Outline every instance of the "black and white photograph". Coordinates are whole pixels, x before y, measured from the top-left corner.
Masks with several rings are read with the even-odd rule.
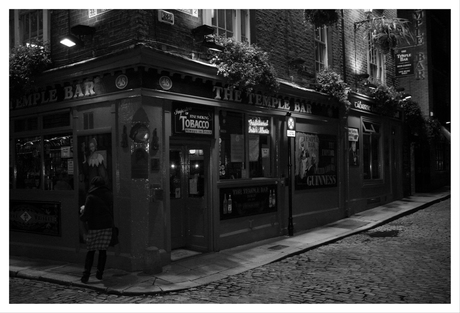
[[[11,3],[2,11],[9,16],[9,100],[4,124],[9,128],[8,226],[4,227],[8,250],[9,279],[3,298],[4,312],[94,312],[459,312],[459,259],[458,164],[456,131],[458,127],[459,3],[441,0],[434,3],[307,2],[267,3],[73,3]]]

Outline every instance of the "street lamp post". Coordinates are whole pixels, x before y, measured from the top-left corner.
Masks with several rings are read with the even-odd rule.
[[[288,179],[289,187],[288,204],[289,208],[288,227],[288,235],[293,237],[294,230],[293,223],[292,200],[292,191],[293,193],[292,186],[292,162],[291,143],[293,138],[295,138],[295,118],[291,117],[291,113],[289,111],[286,115],[287,119],[287,126],[288,148]]]

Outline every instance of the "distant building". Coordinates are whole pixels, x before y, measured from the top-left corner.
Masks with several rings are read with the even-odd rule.
[[[415,44],[399,49],[399,53],[408,55],[411,62],[412,68],[410,73],[401,73],[398,77],[401,86],[419,105],[424,116],[432,122],[436,122],[435,127],[443,134],[429,144],[417,144],[417,139],[412,145],[412,163],[414,167],[410,192],[422,192],[431,190],[450,184],[450,158],[451,88],[451,43],[451,14],[450,10],[398,10],[398,17],[409,19],[411,30],[415,38]]]

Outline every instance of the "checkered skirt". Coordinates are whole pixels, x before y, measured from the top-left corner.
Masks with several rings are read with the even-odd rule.
[[[88,233],[86,241],[87,250],[89,251],[102,250],[106,250],[108,249],[112,234],[112,228],[106,228],[108,229],[90,230],[89,229]]]

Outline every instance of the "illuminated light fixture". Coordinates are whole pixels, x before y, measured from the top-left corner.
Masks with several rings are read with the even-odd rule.
[[[60,43],[68,47],[79,46],[84,46],[83,42],[80,39],[73,35],[69,34],[68,34],[61,39]]]
[[[403,97],[403,101],[407,101],[407,100],[411,99],[411,95],[409,94],[405,93],[401,96]]]
[[[131,129],[129,137],[135,142],[138,143],[147,143],[150,137],[149,129],[148,128],[144,123],[140,122],[134,125]]]
[[[60,43],[68,47],[72,47],[77,46],[82,47],[84,46],[83,37],[88,35],[92,36],[95,32],[95,28],[90,26],[84,25],[77,25],[70,28],[71,32],[65,36],[61,38]]]

